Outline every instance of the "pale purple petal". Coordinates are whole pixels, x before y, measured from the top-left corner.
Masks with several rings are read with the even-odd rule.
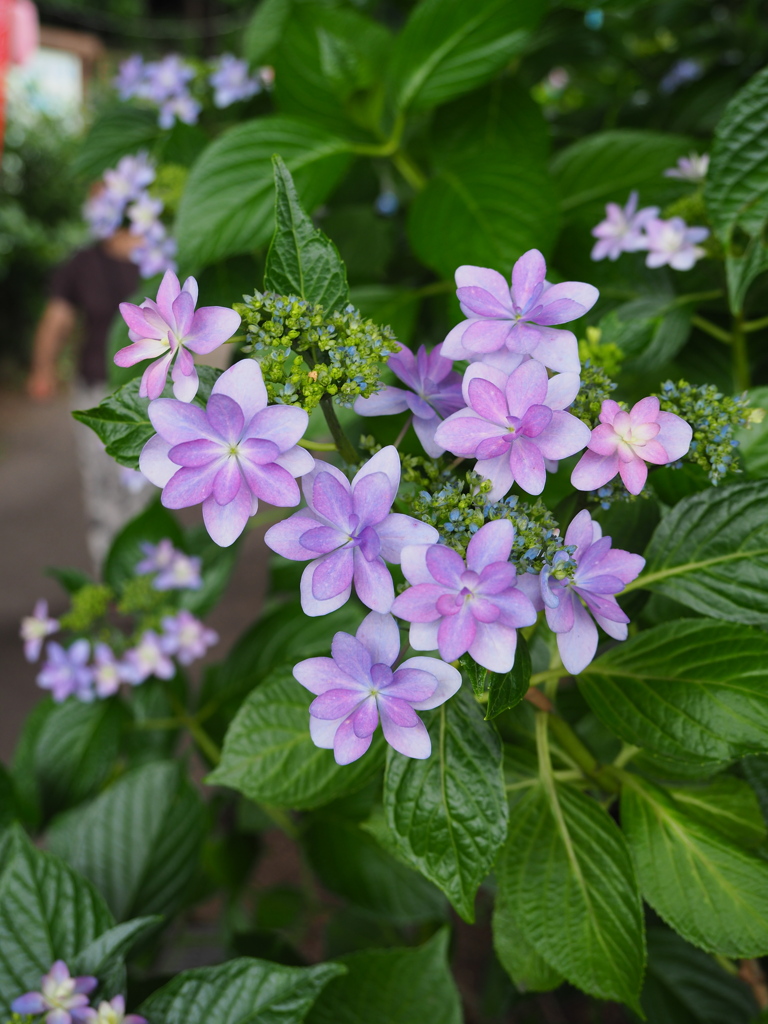
[[[441,621],[438,630],[438,649],[443,660],[450,662],[455,660],[468,651],[475,638],[479,624],[473,616],[466,600],[456,615],[444,617]]]
[[[485,495],[486,502],[495,502],[501,500],[509,491],[514,481],[509,455],[505,454],[495,458],[478,461],[475,466],[475,471],[480,475],[490,480],[493,488]]]
[[[475,286],[459,287],[456,293],[462,309],[467,315],[476,317],[509,320],[511,315],[509,295],[502,302],[495,298],[493,294],[481,287]]]
[[[257,498],[277,507],[288,507],[298,505],[300,501],[300,491],[298,485],[292,475],[286,470],[274,463],[261,466],[255,465],[248,459],[242,459],[240,467],[250,489]]]
[[[584,509],[575,516],[567,528],[564,540],[566,545],[576,545],[575,554],[578,561],[590,547],[594,541],[593,521],[588,510]]]
[[[230,445],[236,444],[240,439],[244,426],[244,418],[240,406],[229,396],[220,393],[211,395],[207,404],[206,413],[211,427]]]
[[[208,497],[204,502],[202,507],[203,519],[207,530],[212,539],[221,547],[231,546],[243,532],[248,519],[253,512],[253,508],[250,493],[246,487],[241,487],[233,501],[226,505],[219,505],[213,496]]]
[[[455,280],[457,289],[476,287],[483,289],[495,298],[497,302],[511,313],[513,312],[510,294],[510,289],[504,277],[499,273],[492,269],[467,265],[461,265],[455,272]]]
[[[408,409],[408,394],[401,389],[391,386],[386,386],[369,397],[358,397],[354,404],[354,411],[360,416],[384,416],[402,413]]]
[[[557,372],[571,372],[579,375],[581,369],[577,339],[571,331],[544,327],[537,328],[538,342],[531,350],[531,355],[550,369]]]
[[[391,574],[380,558],[368,562],[359,548],[355,548],[353,557],[354,563],[354,585],[358,598],[368,607],[377,612],[386,613],[390,611],[395,596],[394,591],[394,586]]]
[[[543,325],[554,325],[568,322],[581,316],[592,308],[599,297],[599,290],[592,285],[582,282],[563,282],[550,287],[542,295],[540,301],[544,308],[543,314],[536,317],[537,322]]]
[[[335,760],[338,764],[345,765],[355,761],[365,753],[371,744],[372,736],[358,737],[355,732],[353,724],[350,719],[345,719],[339,726],[335,734],[333,747]]]
[[[513,331],[513,325],[508,321],[478,319],[470,321],[462,335],[461,342],[464,349],[472,354],[475,359],[479,355],[497,351],[506,345]]]
[[[303,660],[295,665],[292,671],[298,682],[315,695],[319,695],[329,690],[351,685],[354,681],[343,673],[340,668],[331,657],[316,657]]]
[[[587,446],[590,441],[590,429],[585,423],[572,414],[562,411],[555,411],[549,424],[535,439],[536,445],[545,458],[558,460],[575,454]]]
[[[118,351],[114,357],[115,365],[122,367],[130,367],[141,361],[161,356],[169,351],[169,345],[167,339],[160,340],[142,339]]]
[[[413,622],[410,627],[409,634],[409,641],[411,646],[414,650],[427,651],[435,651],[438,647],[438,636],[440,620],[429,622]]]
[[[243,484],[241,473],[236,459],[228,458],[220,468],[214,479],[212,492],[215,499],[220,505],[225,505],[234,500]]]
[[[469,400],[468,404],[478,416],[506,429],[508,425],[507,416],[508,412],[507,403],[504,392],[488,381],[477,376],[470,380],[467,390]],[[542,372],[546,373],[542,367]]]
[[[380,701],[379,708],[382,728],[386,741],[397,751],[405,756],[417,759],[427,759],[431,753],[431,740],[424,724],[418,719],[412,727],[404,727],[396,723],[391,716],[391,708],[387,699]]]
[[[311,562],[305,569],[302,575],[300,588],[302,609],[306,615],[313,617],[324,615],[336,610],[341,607],[348,601],[351,594],[351,572],[349,586],[333,597],[326,599],[321,599],[314,596],[314,576],[318,567],[325,558],[321,558]]]
[[[325,555],[312,564],[315,566],[312,583],[312,593],[314,598],[323,602],[330,600],[349,590],[352,580],[354,565],[352,549],[346,548]]]
[[[508,562],[499,561],[489,565],[482,569],[476,589],[476,593],[486,597],[500,594],[516,586],[516,571],[515,566]]]
[[[356,736],[361,737],[371,736],[377,728],[379,719],[378,709],[376,700],[374,696],[370,695],[352,714],[352,723]]]
[[[350,532],[350,518],[353,510],[352,497],[350,493],[350,486],[348,482],[341,483],[337,477],[327,472],[319,471],[315,478],[312,493],[312,508],[329,522],[348,533]]]
[[[364,464],[352,480],[352,490],[367,476],[376,473],[384,473],[389,480],[390,488],[390,494],[387,508],[391,506],[397,494],[400,482],[401,466],[397,449],[390,445],[383,448]]]
[[[485,524],[472,537],[467,548],[467,568],[480,574],[488,566],[497,562],[508,562],[514,539],[514,527],[510,520],[499,519]]]
[[[459,323],[451,330],[442,343],[442,352],[444,356],[453,360],[462,360],[471,361],[473,355],[469,350],[465,348],[462,341],[463,335],[470,323],[476,321],[468,319]]]
[[[11,1007],[12,1012],[22,1015],[33,1015],[42,1013],[48,1008],[47,1004],[40,993],[34,992],[29,992],[13,1000]]]
[[[306,560],[313,557],[313,553],[301,543],[302,536],[309,531],[317,529],[319,522],[309,509],[302,509],[286,519],[272,526],[267,530],[264,540],[268,547],[283,557],[294,560]]]
[[[254,359],[243,359],[222,373],[213,386],[211,393],[227,395],[241,407],[246,425],[256,414],[267,406],[267,394],[259,364]]]
[[[532,405],[540,405],[545,402],[547,394],[548,384],[547,372],[543,365],[536,360],[532,359],[521,364],[509,377],[506,384],[506,398],[511,416],[522,418]]]
[[[335,720],[347,717],[360,705],[361,701],[365,699],[359,687],[352,688],[338,688],[330,689],[318,696],[310,705],[309,711],[311,716],[327,720]]]
[[[434,582],[426,564],[426,555],[429,545],[422,543],[404,546],[401,552],[401,562],[403,573],[408,581],[412,584],[426,583],[430,584]]]
[[[546,480],[546,470],[541,452],[534,442],[522,437],[514,442],[509,458],[510,467],[516,483],[524,490],[531,495],[538,495],[543,491]]]
[[[570,406],[575,399],[580,388],[580,378],[578,373],[568,373],[558,373],[549,380],[544,404],[555,410],[563,410]]]
[[[628,462],[619,461],[619,473],[628,491],[633,494],[639,494],[642,490],[646,482],[648,473],[647,465],[641,458],[637,457]]]
[[[470,457],[474,455],[480,443],[489,438],[502,436],[509,432],[506,427],[499,426],[477,417],[473,410],[467,409],[453,414],[436,427],[435,441],[449,451],[459,456]]]
[[[205,501],[212,492],[215,477],[222,465],[218,461],[199,467],[183,467],[178,470],[164,487],[162,494],[162,503],[166,508],[177,509],[188,507]]]
[[[214,306],[201,308],[195,312],[189,328],[183,332],[183,343],[193,351],[199,354],[208,354],[217,348],[230,338],[237,330],[240,325],[241,319],[240,314],[229,308]]]
[[[437,609],[437,600],[446,593],[445,588],[437,584],[431,582],[417,584],[407,589],[396,597],[391,608],[392,614],[411,622],[428,623],[440,619],[440,614]],[[433,650],[435,646],[425,648],[416,648]]]
[[[173,310],[173,302],[179,296],[181,289],[179,279],[173,271],[167,270],[164,275],[157,293],[156,304],[160,313],[169,325],[174,325]]]
[[[657,421],[661,429],[655,440],[661,443],[667,453],[670,462],[679,460],[688,452],[692,437],[692,429],[690,424],[675,414],[662,411],[657,415]]]
[[[294,477],[301,477],[313,470],[315,466],[315,460],[311,454],[306,450],[298,446],[294,446],[286,451],[280,453],[275,459],[275,463],[285,469]]]
[[[461,673],[453,666],[439,659],[417,656],[404,661],[399,668],[404,671],[414,669],[428,673],[437,679],[437,687],[431,696],[420,701],[411,701],[412,707],[416,710],[429,710],[439,706],[452,697],[461,688]],[[434,645],[430,649],[436,649]]]
[[[557,639],[558,649],[564,666],[567,672],[575,675],[584,670],[592,661],[596,652],[598,639],[597,629],[591,617],[579,602],[574,603],[574,626],[568,633],[557,633]]]
[[[465,569],[464,561],[456,551],[441,544],[435,544],[428,549],[425,556],[426,565],[432,577],[437,583],[457,591],[461,589],[462,583],[461,577]]]
[[[310,716],[309,723],[309,730],[312,741],[317,747],[325,749],[333,749],[336,732],[341,724],[346,720],[342,718],[336,721],[330,721],[314,718]]]
[[[513,266],[512,275],[512,290],[515,302],[523,309],[528,304],[537,288],[544,283],[546,272],[546,265],[543,255],[536,249],[531,249],[522,255]]]
[[[359,520],[358,527],[359,531],[370,525],[378,524],[389,514],[391,505],[391,488],[389,478],[382,472],[378,472],[366,476],[355,485],[352,490],[352,507]]]
[[[493,672],[502,673],[508,672],[513,668],[517,641],[516,630],[497,622],[489,624],[478,622],[475,635],[468,649],[470,656],[479,664]]]
[[[426,454],[433,458],[438,458],[446,449],[441,445],[437,443],[435,436],[437,428],[442,421],[440,419],[436,413],[429,418],[414,417],[413,426],[415,432]]]
[[[400,632],[396,622],[391,614],[383,614],[372,611],[363,620],[356,633],[356,638],[366,647],[370,654],[372,663],[391,666],[397,658],[400,648]]]
[[[515,586],[507,591],[492,597],[494,604],[499,608],[500,614],[497,624],[515,628],[523,628],[534,624],[536,620],[536,610],[532,602],[522,588]]]
[[[431,698],[437,687],[437,680],[435,676],[425,671],[414,668],[405,669],[401,666],[393,675],[392,682],[387,686],[381,688],[381,692],[390,697],[395,697],[406,701],[410,704]]]
[[[274,442],[282,453],[294,447],[303,436],[308,426],[308,415],[306,411],[297,407],[282,405],[274,405],[261,410],[248,422],[246,418],[246,427],[243,438],[263,438]]]
[[[139,467],[142,474],[154,485],[163,488],[179,468],[169,459],[168,454],[172,445],[162,438],[159,434],[155,434],[145,445],[142,450],[139,461]]]
[[[617,454],[602,456],[588,450],[582,457],[572,472],[571,479],[571,484],[579,490],[586,491],[599,489],[615,477],[619,469],[619,460]]]
[[[332,642],[332,656],[342,671],[348,675],[354,682],[365,690],[370,689],[372,660],[370,652],[360,639],[343,632],[337,632],[334,636]]]
[[[174,445],[203,438],[220,441],[215,432],[210,426],[204,410],[197,405],[180,402],[174,399],[163,398],[151,402],[148,409],[149,418],[157,432],[167,441]]]
[[[553,632],[558,634],[568,632],[573,628],[575,620],[575,606],[579,605],[578,598],[571,590],[563,587],[554,587],[552,592],[559,596],[559,603],[551,607],[547,607],[545,612],[548,626]]]
[[[152,400],[159,398],[165,388],[168,373],[173,355],[173,351],[169,350],[162,358],[150,364],[142,375],[139,391],[139,397],[146,397]]]

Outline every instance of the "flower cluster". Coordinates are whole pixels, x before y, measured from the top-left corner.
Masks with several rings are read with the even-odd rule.
[[[94,236],[98,238],[107,238],[124,224],[141,240],[131,254],[131,260],[136,263],[142,276],[146,278],[175,267],[176,242],[169,236],[161,218],[165,206],[162,200],[151,195],[147,188],[155,181],[157,171],[145,152],[123,157],[116,167],[105,172],[102,184],[85,204],[83,214]]]
[[[351,406],[359,396],[368,397],[378,390],[382,361],[398,352],[400,347],[389,327],[380,327],[350,306],[342,311],[326,313],[321,305],[314,305],[297,297],[256,292],[234,306],[247,326],[247,343],[242,351],[254,356],[260,363],[270,402],[300,406],[309,412],[316,407],[324,395],[331,395],[339,405]]]
[[[166,538],[155,545],[145,542],[140,545],[145,557],[134,567],[137,575],[155,574],[151,584],[158,591],[177,589],[199,589],[202,585],[202,579],[200,574],[202,561],[199,557],[189,555],[175,548],[170,540]]]
[[[89,1005],[89,995],[99,986],[98,978],[90,976],[71,977],[66,963],[58,959],[41,979],[40,991],[29,992],[14,999],[11,1004],[12,1012],[28,1016],[45,1015],[46,1024],[114,1024],[148,1024],[143,1017],[133,1014],[125,1015],[125,998],[121,995],[116,995],[110,1001],[102,1000],[96,1008]]]

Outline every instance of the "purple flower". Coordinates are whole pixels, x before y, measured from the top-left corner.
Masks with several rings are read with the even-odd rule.
[[[592,235],[598,239],[591,252],[591,258],[596,261],[607,258],[614,262],[623,252],[632,252],[645,249],[647,245],[643,229],[647,221],[657,216],[659,207],[647,207],[637,211],[638,191],[632,191],[624,208],[615,203],[607,203],[606,208],[606,219],[592,229]]]
[[[380,613],[388,612],[394,599],[394,584],[385,562],[398,564],[405,544],[427,544],[438,540],[438,532],[431,526],[390,510],[398,490],[401,470],[399,457],[394,446],[387,446],[371,458],[359,471],[350,483],[342,472],[329,464],[319,463],[302,481],[307,507],[269,529],[265,536],[265,543],[280,555],[293,560],[312,560],[303,573],[301,583],[301,601],[304,612],[310,616],[324,615],[342,606],[350,597],[353,580],[357,596],[366,606]]]
[[[696,80],[702,77],[704,70],[702,63],[694,58],[682,58],[675,63],[659,82],[659,91],[663,94],[669,95],[676,91],[680,86]]]
[[[392,613],[410,622],[410,644],[416,650],[439,650],[440,656],[448,663],[468,652],[477,663],[494,672],[505,673],[513,668],[516,646],[516,629],[531,625],[536,621],[536,612],[529,598],[516,585],[516,568],[508,561],[514,538],[514,528],[510,520],[496,520],[483,525],[468,543],[466,563],[457,552],[441,544],[409,546],[403,550],[402,563],[403,573],[412,586],[397,597],[392,606]]]
[[[422,344],[415,356],[408,348],[403,347],[388,359],[388,366],[411,391],[392,386],[386,386],[369,397],[356,399],[354,411],[363,416],[377,416],[401,413],[409,409],[413,415],[413,427],[427,454],[435,459],[446,450],[435,442],[435,432],[441,420],[463,407],[460,375],[452,370],[452,361],[441,356],[442,345],[438,344],[429,355]]]
[[[146,1019],[136,1014],[125,1014],[125,1001],[123,995],[117,995],[110,1001],[101,1001],[97,1009],[90,1008],[86,1011],[88,1015],[86,1019],[89,1024],[147,1024]]]
[[[247,61],[237,59],[232,53],[225,53],[213,62],[213,69],[208,80],[214,89],[214,105],[218,108],[223,109],[238,101],[249,99],[261,90],[262,84],[259,78],[250,76]]]
[[[122,466],[120,469],[120,483],[130,494],[139,494],[149,484],[141,473],[128,467]]]
[[[80,700],[89,701],[93,699],[93,672],[87,665],[90,654],[90,642],[85,639],[78,639],[67,649],[58,643],[51,640],[46,646],[46,660],[36,680],[41,688],[51,690],[53,699],[57,703],[62,702],[72,695],[76,695]]]
[[[117,659],[111,648],[105,643],[97,642],[94,647],[94,658],[92,668],[93,681],[96,695],[101,698],[109,697],[116,693],[122,683],[132,682],[133,674],[133,667],[129,667],[122,661]]]
[[[175,256],[177,251],[177,244],[175,239],[167,235],[161,223],[156,223],[155,228],[146,234],[141,244],[132,250],[130,255],[131,261],[137,264],[141,276],[145,278],[153,277],[160,273],[175,272],[176,266]]]
[[[297,444],[307,427],[308,415],[302,408],[284,405],[267,406],[267,394],[258,362],[245,358],[223,373],[214,384],[206,409],[172,399],[159,399],[149,404],[149,418],[158,433],[147,442],[140,457],[140,469],[150,481],[163,488],[162,503],[167,508],[179,509],[201,503],[206,528],[215,542],[226,548],[241,535],[249,517],[256,513],[259,499],[280,507],[298,505],[301,496],[295,478],[308,473],[314,466],[314,458]]]
[[[708,154],[700,155],[692,151],[688,157],[682,157],[678,159],[676,167],[667,169],[663,173],[665,177],[695,183],[699,183],[705,180],[709,167],[710,158]]]
[[[216,632],[208,628],[187,610],[182,610],[175,616],[162,618],[163,633],[160,643],[165,653],[176,656],[181,665],[188,665],[199,658],[203,657],[209,647],[218,643],[219,637]]]
[[[645,263],[648,267],[657,268],[666,264],[679,271],[690,270],[698,260],[706,254],[705,250],[696,243],[703,241],[709,236],[709,229],[702,227],[689,227],[681,217],[673,217],[668,220],[653,218],[645,224],[648,254]]]
[[[566,546],[576,545],[573,555],[561,550],[555,557],[552,569],[540,573],[541,597],[548,625],[556,635],[559,652],[564,666],[569,673],[578,674],[593,660],[597,648],[598,632],[589,612],[608,635],[617,640],[626,640],[628,618],[617,603],[614,595],[622,591],[625,585],[637,577],[645,565],[645,558],[619,549],[611,550],[611,537],[603,537],[599,524],[593,521],[588,511],[582,510],[570,523],[564,539]],[[569,558],[577,564],[573,578],[558,578],[557,564]]]
[[[609,399],[603,401],[599,417],[600,423],[592,432],[587,444],[588,449],[573,470],[570,482],[579,490],[595,490],[605,485],[619,473],[629,493],[640,494],[645,484],[648,472],[646,464],[664,465],[679,460],[689,449],[693,430],[685,420],[672,413],[661,411],[658,398],[647,397],[634,405],[629,413],[623,411],[615,401]]]
[[[142,152],[134,156],[125,156],[118,163],[116,168],[108,170],[104,173],[103,177],[107,190],[114,197],[126,202],[140,197],[146,187],[154,181],[155,175],[155,170],[146,152]]]
[[[157,221],[163,209],[163,204],[161,200],[152,198],[148,193],[144,192],[127,208],[127,215],[131,223],[130,229],[132,234],[143,235],[150,231]]]
[[[83,209],[83,215],[90,228],[92,234],[98,238],[106,238],[112,235],[122,223],[125,205],[124,197],[111,193],[108,189],[103,188],[85,202]]]
[[[124,662],[126,677],[126,681],[134,685],[139,685],[152,675],[165,680],[173,678],[176,671],[175,666],[164,650],[161,639],[154,630],[145,630],[137,646],[128,650],[125,655]]]
[[[512,272],[512,289],[496,270],[463,265],[456,272],[457,295],[463,311],[468,318],[451,331],[444,342],[442,354],[450,359],[482,360],[510,372],[518,364],[508,365],[507,356],[531,355],[552,370],[578,372],[580,368],[576,338],[571,331],[556,330],[555,326],[577,319],[591,309],[598,297],[598,290],[590,284],[573,281],[549,286],[545,280],[546,266],[542,253],[532,248],[515,263]]]
[[[126,100],[138,95],[145,76],[145,67],[143,57],[139,54],[133,54],[121,63],[118,70],[118,74],[113,81],[121,99]]]
[[[529,494],[541,494],[546,480],[546,460],[558,460],[574,454],[586,445],[590,436],[589,428],[581,420],[563,410],[573,401],[580,386],[577,374],[563,373],[548,379],[546,369],[536,360],[530,359],[508,376],[496,368],[479,363],[472,364],[465,373],[463,387],[468,407],[452,415],[436,428],[436,441],[458,456],[477,458],[476,471],[491,481],[493,486],[486,499],[492,502],[499,501],[516,481]]]
[[[199,589],[202,585],[201,571],[202,559],[196,556],[190,556],[174,548],[169,539],[163,539],[156,545],[142,542],[141,547],[146,557],[136,565],[135,572],[140,575],[158,572],[153,582],[154,589],[161,591],[176,589]]]
[[[385,740],[396,750],[407,757],[426,759],[431,753],[430,737],[416,711],[436,708],[456,693],[462,683],[457,669],[433,657],[412,657],[393,670],[400,648],[399,630],[392,616],[373,612],[366,616],[354,637],[344,632],[335,633],[332,645],[332,657],[310,658],[298,663],[293,670],[294,677],[317,697],[310,706],[310,734],[317,747],[333,749],[337,764],[348,764],[363,755],[369,747],[380,717]]]
[[[179,56],[175,54],[170,54],[158,61],[148,63],[145,68],[144,83],[140,94],[145,98],[159,105],[176,96],[187,91],[187,83],[195,76],[194,68]]]
[[[44,639],[59,629],[59,622],[48,615],[48,604],[46,600],[42,599],[36,602],[33,614],[22,619],[20,630],[20,636],[24,643],[24,654],[27,662],[36,662],[40,655]]]
[[[80,1022],[88,1021],[88,994],[94,990],[98,983],[97,978],[88,976],[71,977],[65,962],[57,960],[42,978],[40,992],[29,992],[15,999],[11,1005],[12,1012],[24,1015],[35,1015],[45,1013],[47,1024],[70,1024],[74,1020]]]
[[[171,129],[177,120],[188,125],[196,125],[201,109],[201,104],[188,93],[183,92],[166,100],[160,107],[158,121],[159,126],[164,129]]]
[[[119,309],[130,330],[129,334],[132,344],[118,351],[113,359],[118,366],[128,367],[146,359],[158,357],[143,373],[139,396],[155,399],[161,395],[167,379],[168,371],[173,361],[174,396],[184,402],[191,402],[197,392],[199,382],[192,353],[209,354],[233,335],[240,323],[240,315],[231,309],[217,306],[195,309],[198,296],[198,287],[195,278],[187,278],[182,289],[175,273],[167,270],[158,290],[156,302],[147,298],[140,306],[127,302],[120,303]]]

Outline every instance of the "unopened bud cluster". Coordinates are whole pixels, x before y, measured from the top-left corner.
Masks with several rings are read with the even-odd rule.
[[[716,485],[728,472],[738,471],[734,457],[738,442],[734,436],[735,429],[746,424],[749,412],[747,395],[732,397],[724,395],[713,385],[694,386],[681,379],[676,383],[669,381],[663,382],[659,396],[661,409],[679,415],[690,423],[693,429],[693,438],[686,459],[700,465],[707,473],[711,482]]]

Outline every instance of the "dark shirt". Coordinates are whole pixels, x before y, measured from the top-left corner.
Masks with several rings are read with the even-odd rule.
[[[130,298],[135,292],[139,283],[138,267],[131,262],[114,258],[105,251],[100,242],[78,252],[53,272],[49,296],[65,300],[84,316],[84,340],[79,355],[79,375],[88,384],[103,382],[107,378],[106,365],[106,346],[110,327],[118,311],[119,303]]]

